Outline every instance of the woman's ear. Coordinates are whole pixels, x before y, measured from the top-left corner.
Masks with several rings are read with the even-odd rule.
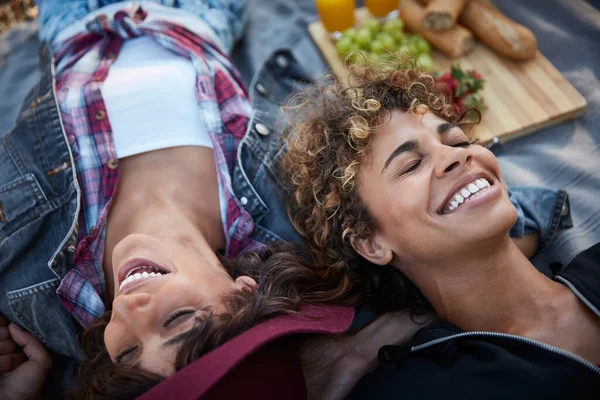
[[[382,243],[380,243],[375,234],[374,236],[367,238],[358,238],[354,236],[350,237],[350,242],[355,251],[367,260],[375,264],[382,265],[387,265],[392,261],[393,255],[392,249]]]
[[[248,276],[241,276],[236,278],[235,283],[236,287],[240,290],[245,292],[250,293],[258,288],[258,285],[256,281],[252,278]]]

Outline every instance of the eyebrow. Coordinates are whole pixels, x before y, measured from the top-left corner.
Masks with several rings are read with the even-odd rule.
[[[454,128],[458,128],[459,127],[455,124],[446,122],[439,125],[438,124],[437,131],[439,135],[443,135],[450,131],[450,130]]]
[[[163,343],[164,348],[165,347],[172,346],[179,343],[183,341],[187,338],[189,333],[193,328],[174,336]],[[138,368],[138,370],[141,365],[141,361],[137,361],[134,365],[133,363],[133,368]]]
[[[172,346],[181,342],[185,340],[189,335],[189,332],[194,328],[187,330],[179,334],[174,336],[163,343],[163,346],[168,347],[168,346]]]
[[[419,145],[416,140],[412,140],[403,143],[394,150],[390,155],[386,161],[382,169],[381,174],[385,171],[393,160],[393,159],[397,157],[403,153],[411,151],[418,149]],[[454,128],[459,128],[456,124],[446,122],[437,126],[437,130],[438,134],[443,136],[448,132]]]
[[[419,148],[419,143],[415,140],[411,140],[403,143],[394,150],[387,159],[381,172],[382,173],[387,169],[389,165],[393,160],[395,158],[399,156],[403,153],[412,151]]]

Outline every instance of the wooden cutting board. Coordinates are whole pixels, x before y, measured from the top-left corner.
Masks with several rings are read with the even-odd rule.
[[[582,115],[585,111],[587,103],[585,99],[539,51],[534,59],[527,62],[515,62],[497,54],[481,43],[477,43],[474,51],[463,57],[456,59],[452,59],[436,51],[432,52],[435,71],[449,71],[451,65],[458,62],[464,69],[474,69],[481,73],[486,82],[484,89],[480,92],[488,106],[488,110],[484,112],[481,123],[475,128],[474,133],[484,145],[495,137],[505,142]],[[342,81],[347,80],[347,72],[335,49],[335,45],[319,20],[309,25],[309,31],[314,41],[321,51],[336,77]],[[357,27],[361,25],[370,15],[366,8],[358,8],[356,12]]]

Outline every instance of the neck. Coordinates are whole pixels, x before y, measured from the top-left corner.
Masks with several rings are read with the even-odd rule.
[[[508,236],[498,246],[498,241],[492,246],[482,247],[468,257],[463,257],[458,261],[445,263],[429,268],[420,267],[420,271],[432,271],[428,275],[421,274],[415,282],[430,301],[441,319],[454,324],[466,331],[491,331],[525,335],[536,323],[542,326],[555,316],[560,303],[565,299],[564,287],[541,274],[535,268],[513,243]]]
[[[300,358],[302,365],[309,399],[323,399],[334,400],[346,398],[358,381],[366,374],[372,371],[379,365],[378,356],[379,349],[384,345],[398,345],[409,341],[420,328],[434,321],[435,317],[430,314],[412,318],[408,311],[386,313],[359,331],[351,335],[339,336],[324,336],[314,339],[305,341],[300,348]]]
[[[125,237],[132,234],[143,234],[160,237],[184,238],[203,247],[208,247],[216,252],[225,248],[226,240],[221,219],[216,169],[211,149],[199,147],[186,147],[160,150],[126,158],[120,161],[120,174],[118,190],[113,200],[107,222],[107,230],[103,266],[109,299],[113,297],[112,254],[114,247]]]

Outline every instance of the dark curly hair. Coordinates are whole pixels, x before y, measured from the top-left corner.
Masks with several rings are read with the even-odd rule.
[[[389,121],[391,111],[398,110],[420,114],[430,111],[447,121],[464,127],[479,122],[480,115],[476,113],[477,121],[469,121],[467,117],[457,115],[446,86],[436,82],[432,75],[420,71],[412,60],[399,59],[388,63],[374,65],[366,64],[349,66],[349,81],[308,87],[301,93],[290,98],[283,108],[287,123],[284,139],[287,152],[281,163],[282,182],[286,182],[286,199],[289,215],[296,229],[305,239],[316,261],[316,268],[325,279],[337,282],[349,296],[369,297],[374,305],[381,311],[404,308],[419,312],[430,310],[430,305],[415,285],[399,271],[391,267],[372,264],[360,256],[351,245],[350,238],[366,239],[374,233],[375,222],[364,205],[357,188],[357,176],[363,162],[369,153],[372,138],[377,134],[379,127]]]
[[[261,253],[247,253],[233,261],[221,260],[224,266],[234,279],[239,276],[246,275],[253,277],[258,284],[257,290],[240,291],[233,295],[229,295],[224,299],[228,312],[223,314],[205,313],[198,320],[178,349],[175,364],[176,371],[188,365],[210,351],[256,325],[273,317],[297,312],[304,303],[354,305],[350,300],[337,297],[337,283],[323,280],[319,274],[310,267],[311,260],[304,248],[293,244],[279,244]],[[104,399],[108,400],[131,399],[139,396],[166,378],[166,377],[135,367],[113,363],[104,344],[104,331],[110,319],[110,310],[82,335],[81,343],[86,356],[80,366],[77,386],[69,394],[69,399]]]

